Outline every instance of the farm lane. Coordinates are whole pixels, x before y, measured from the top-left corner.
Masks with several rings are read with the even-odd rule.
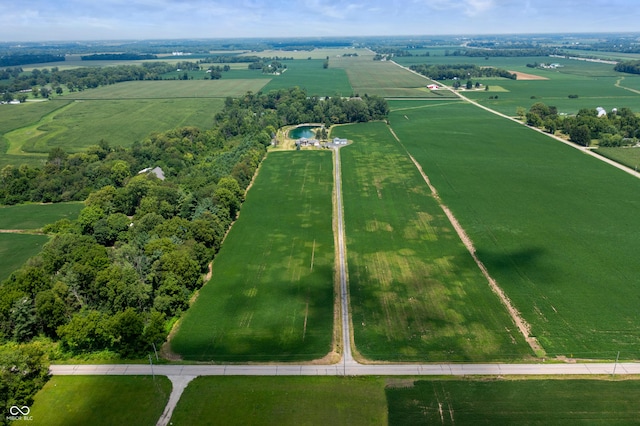
[[[347,365],[340,364],[320,365],[307,364],[303,365],[283,364],[255,365],[160,365],[130,364],[78,365],[50,365],[50,372],[54,375],[153,375],[161,375],[170,377],[223,376],[365,376],[371,375],[380,376],[468,376],[483,375],[490,376],[521,375],[525,376],[546,375],[640,375],[640,362],[598,363],[572,363],[488,364],[447,363],[437,364],[359,364],[355,361]]]
[[[340,147],[334,148],[334,179],[336,219],[337,223],[338,256],[339,268],[340,293],[343,353],[341,362],[345,368],[347,364],[351,366],[356,364],[353,358],[351,348],[351,342],[349,306],[349,297],[347,283],[346,254],[345,235],[343,213],[343,206],[341,178]]]
[[[456,90],[451,87],[446,85],[441,82],[437,82],[437,83],[453,93],[462,100],[491,113],[512,121],[552,138],[582,152],[621,170],[637,178],[640,178],[640,172],[616,162],[603,156],[594,153],[590,148],[578,145],[555,135],[550,134],[541,129],[529,126],[520,120],[492,109],[477,102],[463,95],[460,91]],[[390,61],[399,67],[418,75],[419,75],[430,82],[435,82],[435,81],[393,61]]]

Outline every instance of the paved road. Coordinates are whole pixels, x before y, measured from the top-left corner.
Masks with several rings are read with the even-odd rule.
[[[485,364],[388,364],[366,365],[354,362],[345,366],[341,364],[323,365],[292,365],[288,364],[268,365],[153,365],[153,374],[168,376],[295,376],[362,376],[366,375],[387,376],[405,375],[410,376],[463,376],[486,375],[493,376],[516,375],[612,375],[640,375],[640,362],[606,363],[546,363],[512,364],[489,363]],[[51,365],[51,372],[55,375],[152,375],[151,366],[143,364],[112,364],[110,365]]]

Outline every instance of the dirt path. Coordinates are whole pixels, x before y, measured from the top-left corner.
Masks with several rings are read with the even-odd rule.
[[[430,189],[435,200],[436,200],[475,262],[488,282],[493,292],[498,296],[521,333],[534,352],[539,356],[544,356],[544,350],[535,337],[530,336],[530,325],[524,320],[519,312],[508,297],[489,273],[486,267],[478,257],[472,241],[448,207],[442,201],[435,187],[431,184],[430,180],[420,165],[404,146],[391,127],[388,127],[390,131],[396,140],[403,148],[422,176],[424,180]]]

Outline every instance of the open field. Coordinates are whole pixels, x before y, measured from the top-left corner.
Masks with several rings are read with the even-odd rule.
[[[59,426],[77,425],[155,425],[168,401],[172,383],[164,376],[99,376],[53,376],[36,396],[30,414],[32,421],[24,422],[33,425]]]
[[[568,380],[508,380],[462,381],[456,380],[434,381],[426,380],[399,384],[385,388],[389,411],[389,425],[441,424],[445,425],[512,424],[541,424],[548,425],[589,424],[623,425],[637,423],[638,408],[637,403],[640,398],[640,381]]]
[[[376,378],[306,377],[200,377],[192,381],[185,390],[175,410],[171,420],[172,424],[209,425],[352,425],[387,425],[387,411],[383,380]]]
[[[7,146],[7,161],[12,160],[19,161],[23,156],[26,161],[36,159],[44,160],[49,151],[55,147],[61,147],[67,152],[80,152],[92,145],[97,145],[102,138],[114,146],[130,146],[134,141],[143,139],[152,132],[161,132],[180,126],[210,127],[213,121],[213,117],[223,106],[223,99],[129,99],[127,100],[104,100],[78,101],[71,103],[54,101],[48,103],[59,105],[57,109],[35,121],[24,121],[23,126],[5,134],[4,139]]]
[[[378,360],[471,361],[523,358],[531,353],[519,332],[460,240],[414,165],[383,122],[337,127],[331,134],[353,140],[353,144],[341,150],[350,296],[356,349],[366,358]]]
[[[0,207],[0,230],[37,230],[46,225],[61,219],[75,220],[85,204],[78,202],[70,202],[68,203],[42,204],[24,204],[12,206],[4,206]]]
[[[77,99],[115,99],[119,100],[126,99],[161,99],[184,98],[215,98],[238,97],[243,95],[248,91],[258,92],[267,83],[267,79],[223,79],[217,80],[192,80],[182,81],[178,80],[158,81],[131,81],[68,94],[64,98]]]
[[[34,256],[39,253],[43,245],[48,241],[48,237],[44,235],[37,235],[6,233],[0,233],[0,258],[2,261],[0,268],[0,281],[6,279],[14,271],[21,267],[27,259]]]
[[[581,358],[614,358],[619,349],[621,358],[640,359],[640,328],[637,305],[640,294],[640,264],[637,260],[640,244],[635,230],[640,210],[640,180],[546,136],[467,104],[449,103],[438,107],[398,111],[391,114],[391,125],[409,151],[421,164],[445,203],[454,213],[475,244],[478,256],[532,327],[531,331],[551,356],[558,355]]]
[[[366,52],[357,57],[330,58],[330,67],[344,68],[355,93],[361,95],[367,94],[385,97],[432,98],[449,97],[453,96],[447,91],[439,91],[433,92],[426,88],[431,81],[404,69],[390,62],[373,61],[373,54]]]
[[[604,156],[608,158],[612,159],[633,169],[638,170],[640,167],[640,148],[636,147],[613,148],[599,147],[595,152]]]
[[[331,351],[334,304],[334,249],[332,227],[332,159],[329,151],[300,152],[271,152],[263,163],[254,184],[248,193],[238,221],[234,224],[214,262],[212,279],[201,290],[197,300],[184,316],[183,321],[171,343],[172,350],[190,360],[213,361],[289,361],[321,358]]]
[[[346,73],[344,69],[330,66],[326,69],[323,68],[324,60],[318,59],[304,60],[284,61],[283,63],[287,65],[287,70],[279,76],[273,76],[271,80],[264,88],[265,93],[272,90],[288,88],[297,86],[306,90],[308,95],[313,96],[351,96],[353,91]]]

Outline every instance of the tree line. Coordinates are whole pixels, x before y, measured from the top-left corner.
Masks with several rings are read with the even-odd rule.
[[[614,70],[620,72],[630,73],[635,74],[640,74],[640,60],[637,60],[633,61],[627,61],[621,62],[615,65]]]
[[[437,65],[419,64],[421,65],[411,65],[410,69],[435,80],[458,79],[464,79],[484,77],[501,77],[515,80],[517,75],[506,70],[492,67],[481,67],[471,64]]]
[[[630,109],[626,107],[613,110],[606,114],[602,114],[598,109],[583,108],[574,116],[559,116],[556,107],[548,106],[541,102],[537,102],[526,112],[521,107],[518,114],[531,126],[542,128],[553,135],[557,130],[569,136],[570,140],[582,146],[590,146],[593,139],[598,139],[598,145],[605,147],[616,147],[637,144],[640,137],[640,118]]]

